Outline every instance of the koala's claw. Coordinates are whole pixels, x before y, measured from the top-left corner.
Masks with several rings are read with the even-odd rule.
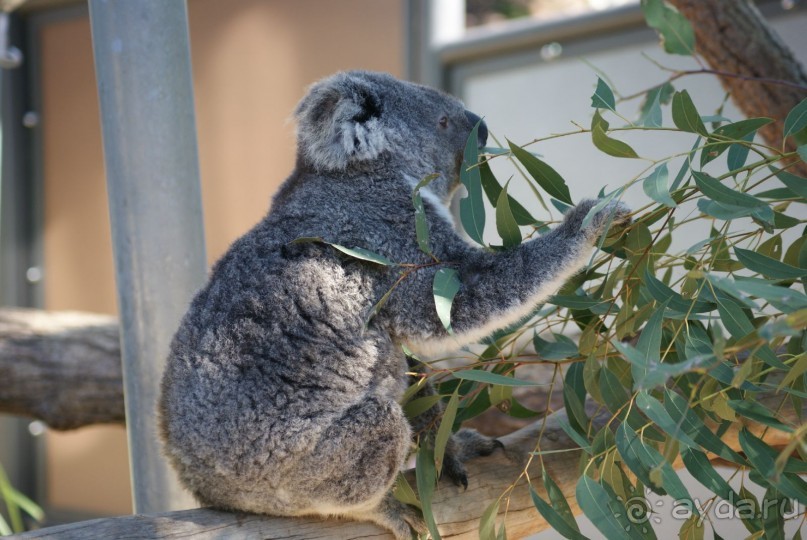
[[[465,489],[467,489],[468,485],[467,473],[463,463],[452,454],[446,453],[444,457],[441,475],[446,477],[451,480],[454,485],[461,486]]]
[[[504,445],[498,440],[479,434],[474,429],[462,429],[452,436],[451,444],[446,450],[443,462],[442,473],[456,485],[467,489],[468,485],[467,472],[463,463],[471,458],[489,456],[498,448],[504,449]]]

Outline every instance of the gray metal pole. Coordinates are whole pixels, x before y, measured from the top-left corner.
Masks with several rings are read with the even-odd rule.
[[[195,123],[186,0],[89,0],[97,85],[100,99],[103,140],[122,335],[122,350],[128,436],[135,512],[144,513],[172,510],[194,506],[192,499],[181,487],[161,451],[156,425],[156,407],[160,381],[171,338],[195,290],[203,283],[206,269]]]

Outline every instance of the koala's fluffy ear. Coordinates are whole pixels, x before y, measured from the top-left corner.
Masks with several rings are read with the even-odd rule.
[[[320,170],[344,170],[351,162],[372,160],[388,148],[389,140],[381,118],[384,112],[381,98],[371,82],[347,73],[340,73],[313,85],[308,94],[300,103],[295,112],[298,124],[297,133],[299,150],[311,165]]]

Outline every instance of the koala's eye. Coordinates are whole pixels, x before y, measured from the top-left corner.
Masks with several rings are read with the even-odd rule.
[[[440,118],[439,123],[440,127],[445,128],[447,128],[449,123],[449,118],[445,115],[444,115]]]

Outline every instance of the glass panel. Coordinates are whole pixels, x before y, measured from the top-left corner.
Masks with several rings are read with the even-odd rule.
[[[539,20],[572,17],[591,12],[632,4],[637,4],[639,0],[466,0],[466,28],[499,24],[510,20],[528,17]]]

